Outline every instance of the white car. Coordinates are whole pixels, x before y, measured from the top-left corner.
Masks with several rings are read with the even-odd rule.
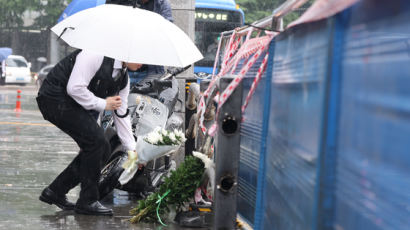
[[[32,79],[31,74],[30,67],[31,69],[31,63],[28,63],[26,59],[22,56],[14,55],[10,55],[5,61],[5,71],[3,74],[5,78],[4,81],[7,84],[19,84],[24,85],[30,83]]]

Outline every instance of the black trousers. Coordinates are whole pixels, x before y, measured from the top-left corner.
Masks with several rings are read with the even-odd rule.
[[[81,106],[73,101],[62,103],[47,97],[39,95],[37,99],[38,106],[44,118],[52,123],[67,134],[73,138],[80,148],[80,152],[61,174],[49,185],[50,189],[60,195],[65,195],[71,189],[81,183],[81,192],[77,204],[89,204],[99,200],[98,183],[102,164],[109,155],[110,151],[110,144],[105,138],[103,129],[97,124],[96,119],[93,114],[86,110]]]

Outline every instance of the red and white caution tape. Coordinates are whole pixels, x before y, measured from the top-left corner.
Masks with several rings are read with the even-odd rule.
[[[266,69],[268,61],[269,53],[267,53],[261,65],[253,82],[250,90],[247,96],[244,104],[242,107],[242,113],[244,113],[248,104],[252,97],[259,83],[262,78],[263,73],[267,70]],[[269,84],[269,82],[266,83]]]
[[[267,48],[273,37],[272,35],[247,40],[236,53],[234,57],[232,57],[239,45],[240,37],[235,39],[235,32],[231,38],[229,44],[229,49],[225,52],[224,61],[220,73],[214,77],[209,86],[201,98],[199,107],[198,108],[200,116],[199,121],[199,125],[202,132],[206,134],[206,129],[204,125],[205,103],[205,97],[209,97],[210,93],[214,87],[218,78],[229,72],[234,73],[237,65],[241,59],[247,59],[239,73],[222,93],[218,96],[218,106],[217,115],[218,117],[219,110],[231,95],[250,69]],[[266,69],[268,58],[268,53],[267,53],[260,67],[242,108],[242,113],[245,110],[260,81],[263,74]],[[215,122],[211,127],[208,132],[209,135],[214,136],[217,130],[217,123]]]
[[[214,87],[218,79],[221,75],[222,77],[221,72],[225,72],[224,71],[229,60],[234,54],[238,48],[241,37],[240,36],[236,37],[236,31],[234,31],[227,46],[228,48],[225,52],[220,73],[216,76],[213,76],[212,80],[210,84],[203,94],[200,99],[200,102],[198,107],[199,121],[199,126],[202,132],[205,133],[206,129],[204,125],[204,117],[206,109],[205,104],[205,98],[208,98]],[[220,41],[218,49],[220,49],[221,41]],[[219,52],[218,50],[217,57],[219,56]],[[216,65],[216,60],[214,66],[215,67]]]

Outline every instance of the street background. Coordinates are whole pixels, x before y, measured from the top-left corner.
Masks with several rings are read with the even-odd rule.
[[[44,120],[38,109],[35,99],[37,92],[37,87],[33,84],[25,86],[18,86],[12,85],[0,86],[0,144],[0,193],[0,229],[29,229],[33,230],[44,229],[166,229],[160,225],[146,224],[142,223],[137,225],[129,223],[129,210],[137,205],[137,200],[123,191],[115,190],[114,194],[104,199],[102,203],[108,207],[113,208],[114,212],[114,217],[77,215],[72,211],[62,211],[54,205],[51,206],[38,200],[39,194],[71,161],[75,156],[79,149],[75,142],[67,135],[50,123]],[[22,91],[21,96],[21,103],[22,111],[18,113],[14,111],[16,104],[18,88]],[[68,199],[75,202],[78,197],[79,186],[69,192]],[[176,224],[165,228],[168,229],[181,229]]]

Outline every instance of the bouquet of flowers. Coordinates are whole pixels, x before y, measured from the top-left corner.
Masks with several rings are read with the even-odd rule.
[[[170,176],[165,178],[164,182],[160,187],[158,191],[150,195],[146,198],[138,202],[138,206],[131,210],[130,214],[132,214],[131,223],[137,223],[141,221],[148,222],[155,222],[160,223],[165,226],[163,222],[174,219],[170,214],[171,210],[176,209],[176,211],[180,211],[185,208],[188,201],[192,200],[195,190],[200,186],[204,170],[204,165],[200,159],[192,156],[188,156],[175,171],[172,171]]]
[[[168,145],[179,145],[185,142],[186,140],[184,133],[180,130],[169,131],[158,127],[152,132],[147,135],[144,139],[144,141],[153,145],[161,146]]]
[[[122,166],[125,169],[121,176],[120,175],[119,181],[122,185],[126,184],[135,174],[138,169],[136,164],[145,164],[150,161],[159,157],[170,154],[179,148],[180,145],[186,141],[185,135],[181,130],[177,130],[169,131],[159,127],[144,137],[138,138],[137,142],[136,151],[128,151],[128,158]]]

